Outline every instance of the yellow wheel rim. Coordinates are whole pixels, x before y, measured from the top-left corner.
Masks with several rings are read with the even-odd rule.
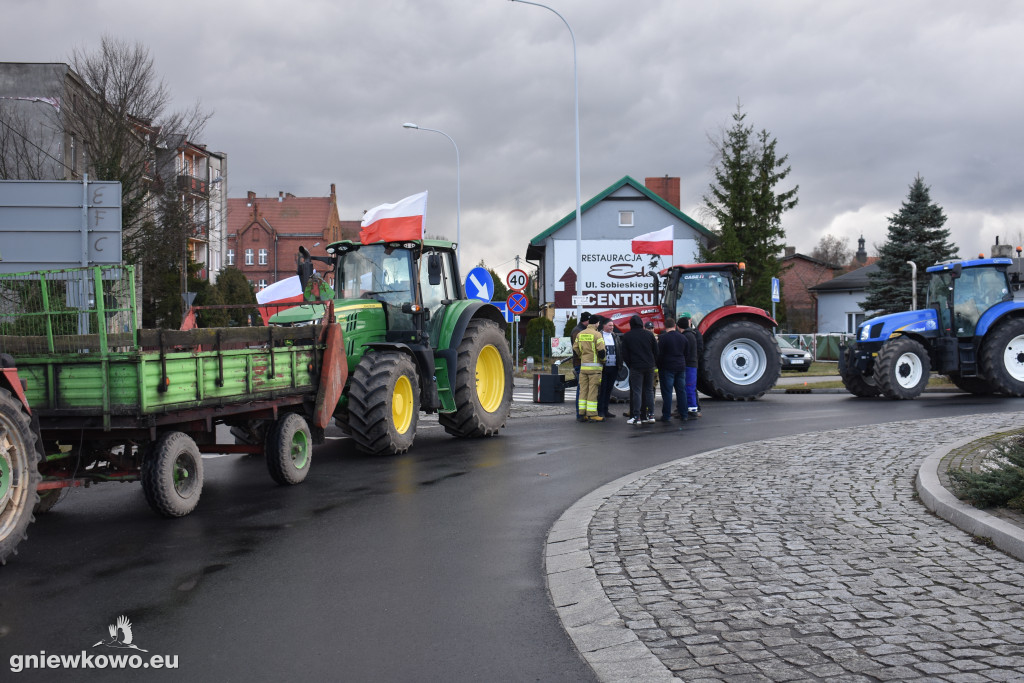
[[[413,390],[409,378],[402,374],[395,384],[391,402],[393,423],[397,432],[402,435],[407,432],[412,421],[414,402]]]
[[[501,354],[495,346],[487,345],[481,351],[477,359],[475,371],[477,394],[480,405],[486,412],[493,413],[501,406],[505,392],[505,374]]]

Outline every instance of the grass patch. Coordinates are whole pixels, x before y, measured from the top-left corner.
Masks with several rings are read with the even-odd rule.
[[[971,469],[951,468],[948,473],[957,496],[979,508],[1004,507],[1024,513],[1024,434],[1018,432],[993,444],[991,451],[980,465]]]

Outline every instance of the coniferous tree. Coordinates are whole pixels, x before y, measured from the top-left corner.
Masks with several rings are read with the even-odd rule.
[[[907,262],[915,261],[918,271],[918,300],[923,303],[926,286],[925,268],[956,257],[958,248],[948,241],[951,232],[943,226],[947,219],[941,207],[931,201],[929,188],[919,174],[910,187],[908,196],[897,213],[889,217],[887,241],[879,248],[879,271],[869,274],[866,300],[860,304],[861,309],[870,313],[891,313],[909,310],[912,304],[911,267]]]
[[[782,249],[785,232],[782,226],[782,213],[797,206],[798,185],[781,193],[775,189],[789,174],[788,155],[778,156],[777,140],[765,129],[755,135],[753,127],[744,125],[745,115],[739,105],[733,115],[734,125],[724,133],[721,140],[713,142],[719,160],[709,192],[703,198],[705,211],[717,224],[718,242],[707,249],[702,247],[702,259],[711,262],[745,262],[746,274],[738,293],[743,304],[771,308],[771,279],[780,274],[780,265],[777,255]]]

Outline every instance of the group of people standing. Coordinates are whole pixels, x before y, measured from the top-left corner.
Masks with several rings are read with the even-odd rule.
[[[692,419],[700,416],[697,394],[697,363],[703,347],[700,333],[693,327],[688,313],[683,313],[678,321],[666,318],[664,332],[656,337],[638,314],[629,319],[630,330],[620,336],[609,318],[583,312],[579,323],[570,333],[573,349],[573,368],[578,382],[577,405],[577,422],[600,422],[617,416],[608,410],[612,389],[622,364],[629,367],[630,409],[627,424],[654,423],[654,387],[656,369],[660,377],[663,402],[661,420],[668,423],[672,418],[673,392],[681,419]]]

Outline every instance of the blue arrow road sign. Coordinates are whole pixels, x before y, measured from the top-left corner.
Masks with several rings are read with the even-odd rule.
[[[493,279],[489,272],[484,268],[480,267],[475,267],[468,273],[465,284],[466,297],[474,299],[479,299],[485,301],[490,301],[494,293],[494,286]]]

